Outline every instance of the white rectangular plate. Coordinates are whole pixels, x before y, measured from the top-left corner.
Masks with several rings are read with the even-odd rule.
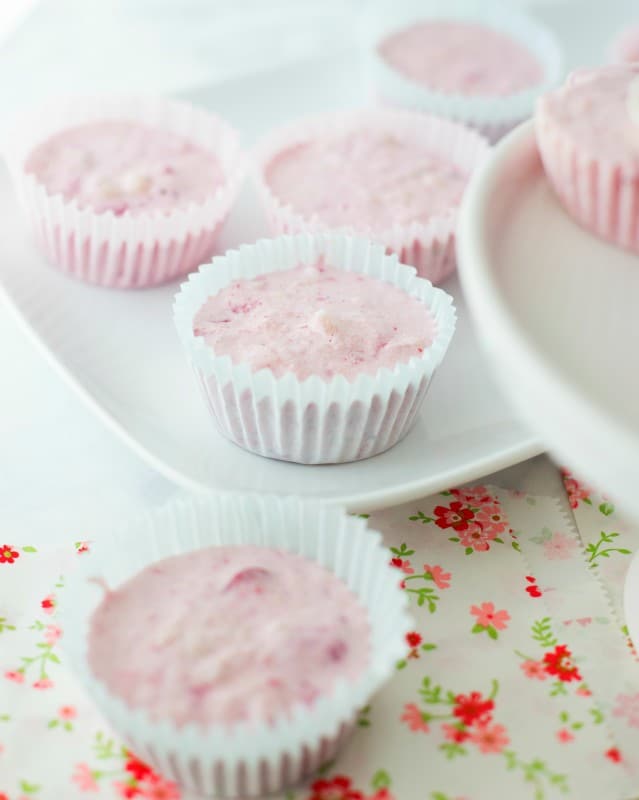
[[[46,264],[35,250],[18,212],[5,170],[0,173],[0,214],[3,224],[0,276],[11,308],[61,373],[110,427],[155,468],[178,483],[195,489],[248,490],[319,496],[354,509],[371,509],[401,502],[481,476],[537,454],[542,449],[526,428],[518,422],[492,380],[489,368],[476,343],[456,277],[444,285],[455,297],[459,315],[458,329],[447,359],[434,381],[416,427],[404,441],[386,454],[355,464],[311,467],[273,461],[244,452],[218,435],[202,403],[191,371],[184,359],[173,328],[171,307],[177,284],[141,291],[116,291],[92,287],[68,279]],[[365,104],[367,99],[355,55],[337,59],[317,61],[244,78],[192,94],[190,98],[220,113],[239,128],[247,146],[271,126],[287,118],[322,110]],[[268,234],[251,185],[247,186],[220,240],[220,251]]]

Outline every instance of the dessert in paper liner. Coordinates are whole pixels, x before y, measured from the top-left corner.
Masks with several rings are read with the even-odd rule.
[[[401,440],[410,431],[432,378],[445,355],[454,332],[456,317],[451,296],[417,276],[413,268],[400,264],[396,255],[386,255],[384,248],[365,239],[337,234],[301,234],[260,241],[213,259],[183,284],[174,304],[174,321],[180,338],[197,377],[206,402],[222,434],[244,448],[268,457],[308,464],[349,462],[380,454]],[[426,305],[433,317],[435,329],[433,342],[422,354],[392,368],[380,368],[375,375],[361,374],[351,382],[340,374],[327,381],[314,375],[301,382],[292,372],[278,378],[267,368],[254,372],[247,363],[233,363],[229,356],[216,356],[210,346],[193,332],[193,317],[208,298],[233,281],[304,264],[315,265],[321,258],[327,266],[368,275],[397,286]]]
[[[635,159],[601,157],[563,129],[550,112],[548,102],[553,94],[539,99],[535,119],[535,135],[545,173],[563,206],[573,219],[588,231],[617,246],[639,254],[639,229],[637,213],[639,206],[639,172]],[[633,73],[637,75],[628,87],[627,105],[629,114],[635,114],[633,121],[639,132],[639,67],[636,63],[589,69],[585,68],[574,71],[566,80],[566,88],[593,80],[599,73],[620,74]]]
[[[382,546],[380,533],[368,530],[365,521],[336,508],[313,501],[262,495],[221,494],[180,499],[130,522],[106,542],[94,544],[91,554],[69,581],[58,610],[64,629],[64,647],[72,666],[108,721],[136,755],[152,764],[165,777],[206,796],[252,797],[278,791],[303,779],[334,756],[352,728],[357,712],[393,673],[395,663],[405,650],[404,635],[411,627],[405,595],[389,571],[387,554]],[[118,586],[152,562],[207,546],[243,544],[266,546],[297,553],[320,563],[342,579],[368,611],[371,634],[368,667],[355,682],[339,681],[330,693],[319,698],[312,706],[297,706],[288,718],[277,719],[273,724],[237,723],[231,730],[223,726],[198,727],[192,724],[178,728],[169,721],[152,722],[143,710],[129,708],[93,676],[88,660],[88,635],[91,615],[103,597],[102,580],[110,589]]]
[[[187,273],[212,255],[217,234],[232,207],[244,176],[244,165],[237,134],[231,126],[219,117],[186,103],[155,97],[97,96],[60,98],[22,114],[9,132],[3,134],[3,153],[6,157],[17,194],[40,248],[48,260],[68,275],[92,283],[114,288],[141,288],[166,282]],[[169,213],[155,210],[117,216],[111,210],[98,213],[89,208],[79,208],[76,200],[67,200],[60,194],[49,194],[36,177],[24,171],[24,163],[33,149],[55,133],[74,126],[110,119],[125,120],[146,124],[187,138],[216,155],[227,179],[203,202],[179,206]]]
[[[280,153],[303,142],[328,133],[336,136],[362,126],[415,141],[431,154],[450,161],[464,173],[470,175],[483,161],[489,151],[488,142],[479,134],[449,120],[399,109],[372,108],[321,114],[291,122],[267,134],[256,147],[253,154],[254,170],[259,192],[271,226],[275,234],[328,231],[330,227],[316,216],[306,217],[287,204],[281,202],[271,190],[266,179],[266,171],[270,162]],[[350,235],[365,236],[385,246],[389,252],[397,253],[401,262],[415,267],[419,275],[437,284],[450,275],[456,269],[455,236],[458,208],[452,208],[444,213],[436,214],[425,221],[415,221],[407,225],[398,223],[388,230],[358,229],[346,225],[339,229]]]
[[[406,0],[400,4],[386,0],[370,15],[365,37],[365,46],[368,53],[368,65],[369,77],[377,97],[384,103],[447,117],[475,128],[494,143],[518,124],[532,115],[536,99],[558,83],[563,74],[563,59],[560,45],[551,31],[531,17],[505,3],[483,0],[479,3],[472,0],[449,0],[445,2],[424,4],[423,0]],[[543,82],[529,89],[502,96],[477,95],[473,96],[437,91],[422,85],[403,75],[386,62],[377,52],[377,45],[389,33],[429,19],[439,19],[476,22],[508,35],[525,45],[539,60],[544,70],[545,78]]]

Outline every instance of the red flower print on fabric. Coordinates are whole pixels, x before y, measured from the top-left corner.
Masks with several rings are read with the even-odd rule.
[[[41,607],[44,613],[48,615],[52,615],[56,607],[56,602],[54,594],[50,594],[41,601]]]
[[[446,740],[461,744],[469,738],[469,732],[462,727],[460,727],[446,723],[442,723],[442,731]]]
[[[526,580],[528,584],[525,588],[525,590],[531,598],[538,598],[542,596],[542,593],[537,584],[534,576],[526,576]]]
[[[141,797],[147,800],[180,800],[180,792],[176,784],[167,781],[156,775],[154,775],[149,778],[139,783],[136,787]]]
[[[490,718],[490,715],[494,708],[494,701],[491,699],[484,699],[480,692],[473,691],[468,695],[460,694],[455,697],[455,705],[453,709],[453,715],[458,718],[467,726],[471,726],[475,723]]]
[[[145,779],[153,773],[152,769],[146,764],[140,760],[134,755],[127,751],[127,755],[128,759],[124,765],[124,769],[133,776],[136,780],[140,781]]]
[[[41,690],[45,690],[53,688],[54,684],[50,679],[45,678],[41,678],[32,684],[33,688]]]
[[[9,670],[4,673],[6,679],[12,681],[16,683],[24,683],[25,677],[24,679],[24,674],[16,670]]]
[[[10,545],[5,544],[0,547],[0,564],[12,564],[20,557],[20,553],[16,550]]]
[[[619,749],[615,747],[611,747],[608,751],[605,752],[605,756],[614,763],[620,763],[622,760],[622,755]]]
[[[575,737],[573,733],[565,728],[563,728],[556,732],[556,736],[557,740],[561,743],[569,743],[574,741]]]
[[[483,754],[496,753],[501,753],[510,742],[506,729],[503,725],[494,723],[489,720],[478,721],[472,732],[470,734],[469,738],[478,748]]]
[[[546,653],[543,659],[547,673],[558,678],[562,682],[582,681],[582,678],[577,667],[571,660],[571,652],[566,645],[557,645],[552,652]]]
[[[417,705],[413,703],[408,703],[404,706],[404,710],[400,718],[409,728],[412,732],[429,732],[429,727],[423,717],[422,713]]]
[[[389,561],[390,565],[400,570],[406,574],[413,574],[415,570],[411,565],[408,559],[404,560],[397,557],[393,557],[390,562]]]
[[[417,632],[410,632],[406,634],[406,640],[409,647],[414,648],[418,647],[422,641],[422,636]]]
[[[330,779],[321,779],[314,782],[311,787],[311,794],[307,800],[366,800],[363,793],[355,789],[352,785],[352,781],[348,776],[338,775]]]
[[[89,541],[79,541],[75,543],[76,552],[79,554],[90,552]]]
[[[117,793],[118,797],[128,800],[134,798],[140,794],[140,790],[136,784],[123,783],[116,780],[113,785]]]
[[[464,506],[460,501],[453,501],[448,507],[444,506],[438,506],[434,508],[435,520],[435,524],[442,529],[446,529],[451,528],[456,531],[460,532],[468,530],[469,525],[469,521],[473,519],[475,515],[471,508]]]

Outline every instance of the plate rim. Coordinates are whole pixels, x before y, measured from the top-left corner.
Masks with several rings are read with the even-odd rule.
[[[543,354],[518,320],[498,284],[496,270],[491,267],[490,246],[485,230],[489,219],[488,211],[491,194],[500,178],[503,166],[519,148],[534,146],[534,119],[519,126],[500,142],[484,165],[473,175],[462,205],[458,228],[458,270],[465,297],[479,337],[491,354],[499,353],[500,367],[494,371],[498,382],[532,430],[538,431],[541,439],[562,461],[579,464],[582,475],[597,484],[615,489],[617,495],[625,498],[623,502],[639,517],[639,497],[636,492],[636,480],[628,479],[627,455],[620,460],[627,466],[620,472],[617,459],[602,459],[594,470],[589,464],[584,470],[582,465],[593,460],[587,445],[589,437],[583,435],[584,430],[597,428],[599,438],[606,439],[607,451],[628,454],[628,439],[639,440],[596,403],[579,391],[575,383]],[[559,422],[536,415],[535,410],[544,405],[538,387],[553,391],[553,406],[571,414],[577,425],[565,424],[566,416]],[[593,236],[584,230],[583,236]],[[507,371],[509,379],[503,377]]]

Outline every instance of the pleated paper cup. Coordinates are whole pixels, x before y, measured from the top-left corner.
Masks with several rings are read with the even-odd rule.
[[[443,2],[425,2],[421,0],[404,0],[398,3],[393,0],[382,0],[370,14],[364,36],[367,53],[369,79],[374,93],[383,103],[447,117],[475,128],[494,143],[518,124],[533,115],[535,100],[559,82],[563,72],[563,60],[561,48],[554,34],[547,28],[528,15],[496,0],[447,0]],[[543,67],[544,77],[539,84],[530,88],[505,95],[466,95],[440,91],[425,86],[404,75],[383,59],[378,51],[378,46],[386,36],[419,22],[438,19],[450,21],[476,22],[514,38],[535,55]],[[508,64],[503,64],[504,71],[508,69]]]
[[[155,97],[62,97],[20,115],[8,133],[3,134],[3,149],[19,199],[39,247],[48,261],[72,277],[103,286],[117,288],[140,288],[164,283],[186,274],[212,255],[218,231],[230,212],[244,176],[245,168],[237,134],[231,126],[219,117],[186,103]],[[79,208],[77,200],[67,200],[60,194],[49,194],[35,176],[24,171],[25,163],[33,149],[56,133],[75,126],[112,119],[137,122],[182,136],[212,153],[219,161],[226,177],[225,184],[211,191],[211,196],[202,202],[178,207],[170,212],[155,210],[117,216],[109,210],[99,214],[89,208]]]
[[[546,175],[565,209],[576,222],[595,235],[625,249],[639,254],[639,169],[635,160],[612,160],[599,157],[595,152],[585,149],[565,127],[557,123],[550,107],[548,99],[544,97],[539,100],[535,121],[536,139]],[[569,76],[567,86],[590,80],[602,70],[581,69]],[[604,67],[606,71],[639,75],[639,64]]]
[[[336,227],[322,222],[317,215],[306,216],[279,199],[269,186],[267,173],[269,166],[278,155],[302,143],[328,137],[339,137],[354,131],[365,133],[371,130],[394,136],[401,141],[414,143],[430,154],[453,164],[469,177],[488,155],[489,145],[481,135],[449,120],[399,109],[372,108],[322,114],[292,122],[272,131],[258,144],[253,153],[254,172],[258,188],[271,228],[275,234],[327,231]],[[452,207],[444,212],[433,215],[427,220],[395,225],[382,231],[368,226],[355,228],[350,225],[339,226],[338,230],[349,235],[364,236],[384,245],[390,253],[396,253],[402,263],[415,267],[419,276],[438,285],[456,269],[455,233],[459,207]]]
[[[181,499],[129,523],[107,541],[93,545],[91,554],[69,579],[59,611],[64,631],[64,648],[72,666],[104,716],[137,756],[150,764],[165,777],[200,795],[248,798],[280,791],[302,780],[335,756],[353,727],[358,711],[393,673],[395,664],[405,651],[404,635],[412,628],[405,595],[388,569],[388,558],[379,533],[367,529],[365,521],[318,502],[272,496],[220,494]],[[168,720],[154,722],[144,710],[130,708],[93,675],[87,655],[91,617],[104,595],[103,582],[112,590],[157,560],[210,546],[251,544],[292,552],[319,563],[345,582],[368,612],[371,633],[368,666],[356,681],[341,681],[311,706],[299,704],[289,716],[276,719],[272,724],[243,722],[229,728],[217,725],[199,727],[194,724],[178,727]]]
[[[174,304],[174,322],[209,409],[221,433],[245,449],[267,457],[307,464],[348,462],[363,459],[385,451],[401,440],[411,429],[431,381],[445,355],[454,332],[456,317],[451,296],[416,275],[415,269],[399,263],[397,255],[387,255],[384,248],[365,239],[335,233],[286,236],[241,247],[204,265],[183,284]],[[339,374],[329,380],[314,375],[301,382],[292,372],[277,378],[268,368],[254,372],[248,363],[234,363],[228,355],[216,355],[203,338],[193,333],[193,319],[206,300],[232,282],[303,265],[315,265],[321,260],[327,266],[367,275],[398,287],[427,307],[435,321],[434,341],[423,353],[391,368],[380,368],[374,375],[361,374],[351,381]]]

